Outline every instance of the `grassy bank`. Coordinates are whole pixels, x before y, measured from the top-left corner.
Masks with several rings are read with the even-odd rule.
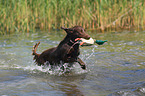
[[[143,29],[145,28],[145,1],[143,0],[0,0],[0,29],[1,33],[8,32],[15,32],[13,31],[23,32],[27,31],[28,32],[37,30],[35,29],[48,30],[55,29],[59,28],[65,24],[65,27],[70,27],[76,25],[80,25],[88,29],[101,31],[102,32],[107,31],[111,31],[115,30],[116,31],[122,29],[129,29],[129,30],[133,28],[136,30]]]

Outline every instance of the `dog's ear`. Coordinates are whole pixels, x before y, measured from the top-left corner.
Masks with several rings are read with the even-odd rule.
[[[61,29],[68,30],[68,28],[62,27],[61,28]]]
[[[74,29],[72,28],[68,28],[62,27],[60,28],[64,30],[68,33],[73,33]]]
[[[61,29],[65,30],[67,32],[69,28],[61,27]]]

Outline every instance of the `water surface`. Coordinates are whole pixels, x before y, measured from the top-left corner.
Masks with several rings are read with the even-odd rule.
[[[35,65],[33,60],[33,56],[31,55],[32,51],[32,46],[39,41],[41,42],[38,48],[37,52],[40,53],[44,50],[58,45],[65,35],[65,32],[51,32],[51,33],[39,31],[35,33],[20,33],[0,36],[0,95],[9,96],[72,96],[70,95],[77,96],[145,96],[145,32],[118,32],[102,34],[101,33],[95,34],[97,33],[89,33],[92,37],[98,40],[108,40],[108,43],[100,46],[96,45],[83,47],[80,47],[81,51],[81,55],[80,56],[87,66],[87,70],[82,70],[78,64],[76,64],[69,70],[62,71],[59,67],[52,71],[49,67],[43,67]]]

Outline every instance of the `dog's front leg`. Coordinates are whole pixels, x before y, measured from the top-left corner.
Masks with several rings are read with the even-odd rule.
[[[78,57],[77,61],[80,65],[82,69],[86,69],[85,63]]]

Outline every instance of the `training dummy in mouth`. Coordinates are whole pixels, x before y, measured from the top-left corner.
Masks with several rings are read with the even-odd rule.
[[[74,41],[80,41],[80,45],[83,46],[90,46],[95,44],[95,43],[99,45],[103,45],[106,41],[107,43],[107,40],[102,41],[104,40],[96,40],[92,38],[91,38],[87,40],[82,38],[78,38]]]

